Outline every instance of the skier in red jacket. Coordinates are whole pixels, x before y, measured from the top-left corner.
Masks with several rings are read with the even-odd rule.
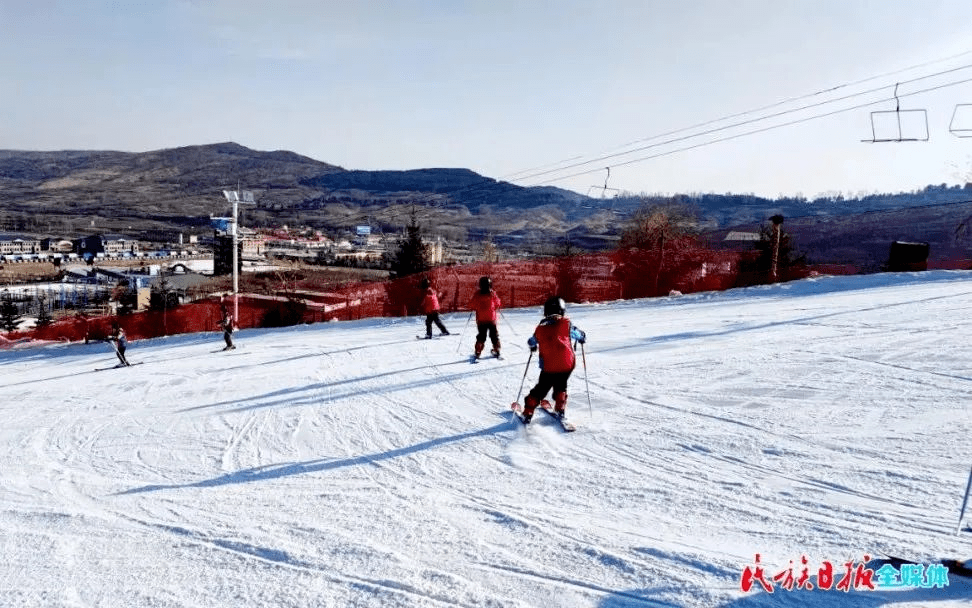
[[[421,312],[427,315],[425,322],[427,331],[426,338],[431,340],[432,336],[432,327],[433,323],[437,326],[442,335],[450,335],[448,331],[439,318],[439,304],[438,297],[428,278],[423,278],[420,283],[420,287],[425,291],[424,297],[420,306]]]
[[[501,300],[492,288],[491,278],[484,276],[479,279],[479,291],[473,296],[468,305],[469,308],[475,311],[478,332],[476,338],[474,358],[479,358],[485,345],[486,338],[488,333],[492,346],[491,354],[495,357],[500,357],[500,343],[497,325],[497,312],[501,305]]]
[[[586,333],[575,327],[565,315],[565,302],[560,298],[555,296],[548,299],[544,305],[544,318],[537,327],[534,333],[527,341],[532,353],[539,349],[539,363],[541,370],[538,381],[525,399],[522,415],[524,422],[529,422],[536,408],[552,388],[555,402],[554,408],[557,415],[563,419],[567,402],[567,382],[576,364],[576,359],[571,340],[581,343],[586,343]]]

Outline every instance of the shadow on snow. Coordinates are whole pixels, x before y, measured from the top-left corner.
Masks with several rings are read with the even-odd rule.
[[[493,435],[511,429],[507,421],[487,428],[451,436],[433,439],[410,446],[372,454],[337,460],[323,459],[277,465],[269,465],[251,468],[192,483],[182,484],[155,484],[134,488],[114,494],[119,495],[137,494],[169,489],[192,488],[205,488],[264,481],[311,473],[327,471],[348,467],[373,463],[408,455],[477,437]]]

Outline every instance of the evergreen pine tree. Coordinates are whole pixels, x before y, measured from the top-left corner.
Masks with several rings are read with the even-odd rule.
[[[44,327],[51,324],[53,320],[51,313],[49,309],[47,297],[43,293],[37,296],[38,312],[34,327]]]
[[[22,317],[17,306],[9,295],[5,296],[0,304],[0,329],[7,332],[15,331],[19,326]]]
[[[392,278],[398,278],[427,271],[431,266],[426,248],[421,236],[421,230],[417,222],[414,208],[411,213],[410,223],[406,228],[406,237],[401,243],[391,263]]]

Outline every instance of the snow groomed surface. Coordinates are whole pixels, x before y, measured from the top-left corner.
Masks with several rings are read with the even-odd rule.
[[[807,558],[813,583],[823,562],[832,563],[838,579],[846,562],[888,556],[925,564],[972,557],[972,532],[954,533],[972,456],[972,274],[965,271],[814,279],[780,285],[672,298],[570,306],[568,314],[588,335],[586,352],[593,416],[585,394],[584,368],[571,377],[569,413],[579,430],[567,435],[546,415],[522,429],[509,412],[527,360],[526,339],[541,316],[538,309],[504,310],[504,360],[469,366],[473,334],[446,340],[414,340],[423,319],[356,321],[237,333],[238,351],[212,353],[221,333],[132,341],[127,356],[139,366],[93,373],[116,358],[104,343],[0,351],[0,606],[571,606],[613,608],[624,606],[969,606],[972,600],[970,579],[952,575],[946,588],[787,591],[771,578]],[[740,586],[757,553],[775,592]],[[534,358],[524,391],[537,378]],[[460,314],[445,325],[462,327]]]

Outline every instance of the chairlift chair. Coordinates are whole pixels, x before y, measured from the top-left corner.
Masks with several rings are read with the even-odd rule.
[[[872,130],[872,139],[865,139],[860,141],[867,143],[906,142],[923,141],[929,141],[929,134],[927,114],[926,109],[914,109],[900,110],[900,101],[897,94],[898,84],[894,88],[895,110],[874,111],[870,113],[870,118]],[[903,124],[920,132],[923,127],[923,136],[915,137],[904,137]],[[882,135],[889,130],[895,133],[897,137],[878,136],[880,123]]]
[[[610,167],[606,167],[607,174],[603,186],[594,185],[590,186],[587,192],[587,197],[590,198],[592,190],[600,190],[601,194],[600,199],[607,199],[607,192],[610,191],[614,193],[611,198],[613,199],[618,197],[622,191],[621,189],[609,187],[607,185],[610,178]],[[588,209],[595,209],[595,207],[591,205],[582,205],[583,208]],[[613,202],[611,208],[607,210],[615,214],[616,212],[613,208]]]
[[[961,138],[968,138],[972,137],[972,104],[957,104],[953,113],[949,126],[949,132],[955,136]]]

